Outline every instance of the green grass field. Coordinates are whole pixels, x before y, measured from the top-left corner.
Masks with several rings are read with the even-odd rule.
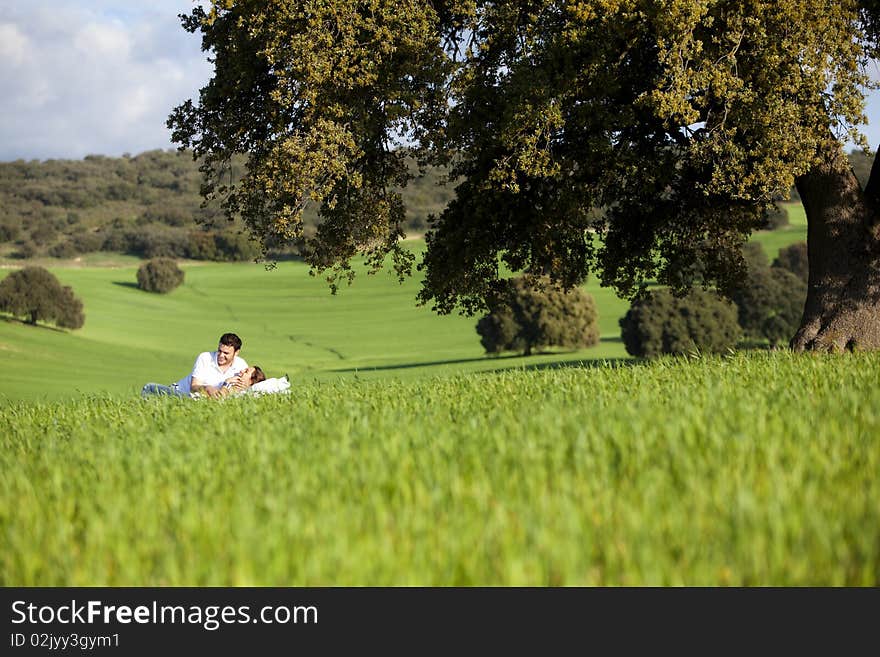
[[[324,280],[309,277],[304,264],[284,261],[272,272],[257,264],[185,263],[185,284],[167,295],[146,294],[135,287],[137,259],[94,254],[75,267],[60,267],[52,260],[41,262],[85,301],[86,326],[74,332],[25,325],[8,317],[0,319],[0,401],[64,399],[101,391],[131,397],[148,381],[167,383],[187,375],[198,352],[215,349],[218,336],[227,331],[237,332],[244,340],[243,357],[275,376],[287,373],[296,381],[324,380],[356,376],[406,379],[554,363],[629,358],[620,340],[619,320],[629,305],[591,278],[585,288],[596,298],[602,339],[598,346],[575,352],[489,358],[484,355],[475,327],[477,318],[456,315],[440,317],[427,308],[414,305],[420,282],[415,277],[400,285],[385,271],[373,276],[360,273],[353,286],[332,297]],[[780,231],[756,234],[772,259],[780,247],[805,238],[805,221],[801,205],[790,205],[791,226]],[[413,242],[415,250],[423,248],[422,242]]]
[[[453,377],[371,381],[347,379],[299,384],[290,396],[201,401],[96,396],[66,402],[4,406],[0,413],[0,585],[879,585],[880,576],[880,389],[876,386],[880,355],[862,354],[831,357],[757,352],[727,357],[506,371]]]
[[[136,268],[69,268],[52,270],[64,284],[72,286],[85,302],[86,324],[75,332],[28,326],[16,321],[0,321],[0,358],[9,377],[0,382],[0,395],[12,399],[56,399],[98,391],[132,395],[147,381],[169,382],[187,375],[198,352],[215,349],[219,335],[233,330],[244,339],[243,358],[262,366],[270,377],[287,373],[298,381],[350,376],[410,377],[438,373],[456,373],[516,365],[523,359],[517,357],[485,358],[475,330],[476,318],[456,316],[439,317],[428,308],[415,307],[416,280],[400,285],[386,273],[359,276],[354,285],[332,297],[324,281],[309,277],[302,263],[281,263],[275,272],[255,264],[209,264],[185,266],[185,283],[168,295],[147,294],[134,286]],[[572,359],[625,357],[616,322],[627,306],[606,289],[593,291],[603,312],[602,331],[608,339],[596,348],[577,353],[550,354],[528,359],[528,363]]]
[[[85,300],[86,325],[73,332],[0,319],[0,586],[95,585],[841,585],[880,585],[880,354],[821,356],[759,351],[704,358],[665,358],[648,363],[626,357],[617,321],[629,304],[590,281],[600,314],[601,344],[589,350],[522,357],[485,358],[474,328],[477,318],[438,315],[414,305],[418,280],[398,284],[386,273],[362,277],[335,297],[299,263],[283,263],[273,272],[253,264],[186,264],[186,283],[168,295],[149,295],[134,287],[137,262],[104,255],[52,271]],[[144,381],[171,382],[187,373],[197,352],[215,348],[218,336],[230,329],[245,339],[244,356],[274,376],[290,374],[293,394],[218,401],[138,398]],[[786,230],[756,234],[772,258],[783,245],[805,238],[805,222],[797,207]]]

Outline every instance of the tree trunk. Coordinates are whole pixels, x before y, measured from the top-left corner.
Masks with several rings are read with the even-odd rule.
[[[880,243],[874,190],[880,186],[880,178],[876,160],[867,189],[864,193],[838,141],[829,141],[824,148],[821,162],[795,182],[807,214],[809,271],[808,294],[800,328],[790,343],[793,350],[800,351],[810,350],[831,352],[859,349],[880,349]]]

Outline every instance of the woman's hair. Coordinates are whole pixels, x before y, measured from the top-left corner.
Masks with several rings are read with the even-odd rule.
[[[251,377],[251,385],[261,382],[266,380],[266,376],[262,369],[258,366],[254,366],[254,371]]]

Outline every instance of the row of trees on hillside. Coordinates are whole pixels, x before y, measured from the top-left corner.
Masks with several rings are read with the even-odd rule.
[[[157,151],[117,158],[90,155],[82,160],[19,161],[0,163],[0,245],[7,254],[21,258],[40,256],[70,258],[97,251],[121,252],[146,258],[171,257],[223,261],[252,260],[261,254],[257,244],[250,240],[240,221],[227,221],[216,202],[203,206],[200,191],[202,178],[191,152]],[[443,171],[433,167],[414,179],[405,191],[408,210],[407,230],[418,233],[427,229],[428,214],[439,212],[451,196],[451,189],[438,185]],[[290,243],[272,242],[266,255],[276,258],[299,254],[304,244],[302,239]],[[244,169],[242,157],[235,157],[227,170],[228,181],[235,181]],[[313,207],[305,212],[306,234],[314,234],[319,216]],[[418,173],[410,159],[413,176]]]
[[[654,357],[662,354],[721,353],[734,348],[745,338],[755,343],[768,343],[772,348],[787,343],[797,330],[806,297],[806,243],[800,242],[783,248],[771,266],[760,243],[750,242],[743,248],[747,266],[745,274],[727,298],[712,290],[694,289],[684,296],[677,296],[668,288],[653,289],[634,301],[625,316],[620,320],[621,336],[628,353],[640,357]],[[478,321],[476,329],[485,350],[489,355],[511,350],[528,355],[537,350],[553,347],[577,349],[595,345],[599,341],[598,318],[593,297],[578,287],[566,290],[546,278],[519,276],[507,280],[504,289],[491,304],[491,310]]]
[[[249,261],[260,255],[258,244],[249,239],[240,222],[227,223],[215,206],[202,207],[199,194],[200,174],[189,152],[152,151],[133,157],[88,156],[81,161],[61,160],[0,162],[0,245],[6,245],[6,253],[24,259],[42,256],[69,258],[98,251],[117,252],[148,258],[171,257],[218,261]],[[430,214],[439,214],[453,195],[453,186],[441,186],[445,174],[433,166],[402,190],[407,209],[407,233],[426,232]],[[763,228],[775,229],[788,223],[785,211],[777,207],[769,212]],[[874,159],[860,151],[851,151],[850,160],[863,177]],[[269,257],[284,257],[285,253],[302,253],[305,237],[291,250],[278,243],[269,243]],[[305,213],[305,236],[314,235],[319,219],[314,209]],[[238,160],[230,167],[233,173],[244,169],[243,161]]]

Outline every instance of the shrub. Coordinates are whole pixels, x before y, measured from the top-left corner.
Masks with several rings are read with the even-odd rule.
[[[790,245],[780,250],[779,254],[773,262],[772,267],[779,268],[789,271],[795,275],[805,283],[807,283],[809,271],[807,243],[802,241]]]
[[[750,271],[767,268],[769,265],[769,259],[763,247],[760,242],[750,241],[744,244],[742,248],[743,257],[748,271]]]
[[[193,223],[193,214],[182,207],[165,207],[158,209],[151,208],[144,211],[136,222],[139,225],[144,225],[158,223],[164,224],[175,227],[181,227],[189,225]]]
[[[735,346],[741,334],[741,330],[737,322],[737,311],[735,306],[715,293],[696,289],[683,298],[677,298],[667,289],[651,290],[645,297],[635,300],[626,314],[620,321],[622,339],[629,354],[640,357],[653,357],[663,354],[678,354],[689,353],[695,350],[718,353],[723,352]]]
[[[732,292],[731,297],[738,309],[739,322],[746,335],[753,338],[766,338],[772,346],[788,341],[797,330],[805,303],[807,290],[805,282],[789,271],[780,267],[769,267],[749,271],[743,284]]]
[[[58,303],[58,311],[55,321],[59,327],[75,329],[81,328],[84,324],[85,318],[82,301],[75,296],[70,286],[63,286]]]
[[[71,235],[49,248],[48,253],[50,256],[58,258],[71,258],[80,254],[89,253],[101,250],[104,240],[104,236],[100,234],[82,230]]]
[[[215,242],[218,255],[218,258],[229,261],[244,261],[255,260],[260,254],[260,250],[256,243],[249,238],[244,232],[233,230],[225,230],[215,234]]]
[[[70,287],[62,285],[53,274],[41,267],[27,267],[12,273],[0,282],[0,309],[16,316],[25,318],[26,323],[34,324],[38,321],[53,321],[60,327],[75,329],[81,327],[84,323],[83,304],[74,294]]]
[[[184,278],[184,273],[177,265],[175,261],[169,258],[155,258],[143,264],[138,270],[137,275],[138,287],[144,291],[159,293],[167,293],[181,284]]]
[[[32,229],[30,233],[31,240],[38,246],[46,246],[51,243],[57,238],[58,232],[54,226],[49,222],[41,219]]]
[[[14,222],[14,220],[6,219],[0,223],[0,242],[10,242],[18,238],[20,231],[19,225]]]
[[[775,230],[789,224],[788,214],[786,209],[775,204],[772,209],[768,211],[761,229],[766,230]]]
[[[89,253],[101,250],[104,241],[104,237],[98,233],[90,232],[81,232],[74,235],[71,239],[74,248],[80,253]]]
[[[13,252],[13,256],[20,259],[28,259],[36,257],[38,255],[39,251],[36,245],[29,239],[25,239],[18,243],[16,250]]]
[[[526,355],[531,354],[533,349],[551,347],[579,348],[593,346],[599,341],[598,316],[592,296],[579,288],[565,290],[544,278],[517,277],[509,281],[507,290],[494,305],[492,310],[477,323],[476,331],[481,337],[481,343],[487,353],[499,353],[503,351],[518,351]]]
[[[131,254],[153,259],[158,258],[170,258],[185,257],[187,248],[187,232],[183,230],[160,225],[148,225],[137,229],[124,231],[127,244],[126,251]]]
[[[218,260],[220,255],[217,249],[216,242],[213,234],[205,231],[197,230],[189,232],[187,240],[187,257],[198,260]]]
[[[69,239],[64,239],[48,249],[48,254],[55,258],[71,258],[78,255],[78,251]]]
[[[499,307],[483,317],[477,322],[476,331],[481,337],[480,342],[487,353],[499,353],[504,350],[519,351],[525,351],[526,347],[524,341],[518,340],[519,325],[515,321],[512,310],[508,307]]]

